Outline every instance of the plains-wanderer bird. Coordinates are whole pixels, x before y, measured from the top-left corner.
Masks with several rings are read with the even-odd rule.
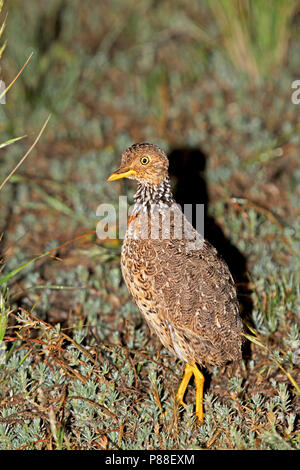
[[[156,333],[164,346],[172,353],[186,363],[184,375],[176,395],[179,404],[184,405],[184,393],[193,374],[196,390],[196,415],[200,423],[203,421],[203,393],[204,377],[198,366],[213,365],[219,366],[228,362],[240,360],[243,330],[236,290],[232,276],[226,263],[211,244],[199,233],[195,230],[173,198],[168,173],[169,162],[167,156],[158,146],[147,143],[139,143],[131,146],[123,153],[120,168],[109,176],[108,181],[113,181],[125,177],[136,180],[138,184],[133,211],[130,216],[121,254],[121,266],[124,280],[138,307],[152,331]]]

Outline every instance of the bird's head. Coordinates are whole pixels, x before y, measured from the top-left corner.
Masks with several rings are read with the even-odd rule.
[[[169,161],[166,155],[158,146],[147,143],[142,143],[138,144],[135,144],[126,149],[122,156],[121,165],[119,169],[114,172],[108,177],[107,181],[112,181],[126,177],[136,180],[143,184],[157,185],[163,181],[168,174]]]

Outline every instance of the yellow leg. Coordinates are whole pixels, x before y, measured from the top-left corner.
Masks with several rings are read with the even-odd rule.
[[[190,364],[186,364],[184,375],[176,395],[177,400],[181,405],[186,406],[183,400],[184,395],[189,382],[192,375],[194,375],[195,380],[196,392],[196,415],[199,422],[203,422],[203,396],[204,376],[200,371],[195,363]]]
[[[199,422],[203,422],[203,416],[204,418],[203,409],[203,395],[204,381],[204,377],[200,370],[198,368],[196,364],[193,365],[194,369],[194,373],[196,389],[196,415],[199,421]]]
[[[185,367],[184,375],[181,382],[176,395],[176,399],[181,405],[186,406],[186,405],[183,400],[184,395],[189,382],[191,377],[193,373],[193,368],[187,363]]]

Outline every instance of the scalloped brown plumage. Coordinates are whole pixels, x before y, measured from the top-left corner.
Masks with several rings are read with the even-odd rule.
[[[225,262],[218,254],[215,248],[202,237],[191,225],[173,199],[168,176],[168,158],[158,146],[143,143],[131,146],[123,153],[121,167],[107,179],[110,181],[124,177],[136,179],[139,184],[135,199],[135,205],[128,226],[125,240],[122,247],[121,264],[124,280],[136,303],[151,329],[157,334],[163,345],[179,358],[187,363],[183,380],[177,393],[178,402],[184,405],[183,397],[190,378],[194,373],[196,388],[196,414],[199,421],[203,421],[203,387],[204,377],[195,364],[221,365],[229,361],[236,361],[241,359],[242,325],[234,281]]]

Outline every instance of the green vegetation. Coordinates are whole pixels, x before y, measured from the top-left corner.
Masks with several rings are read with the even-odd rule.
[[[45,2],[30,0],[30,9],[20,0],[1,5],[0,30],[1,79],[10,85],[32,53],[32,58],[7,92],[6,105],[0,105],[0,184],[13,172],[1,189],[0,368],[0,449],[299,449],[300,323],[299,279],[300,269],[300,230],[299,106],[291,102],[292,82],[299,78],[299,2],[263,1],[134,1],[56,0]],[[193,415],[194,384],[189,385],[184,411],[176,406],[175,396],[184,365],[168,353],[152,335],[129,296],[119,269],[120,240],[98,240],[94,233],[97,221],[96,210],[100,203],[118,204],[119,194],[134,195],[135,187],[128,181],[106,185],[106,177],[118,165],[122,151],[132,142],[152,141],[170,153],[175,149],[197,150],[206,156],[205,177],[209,198],[208,214],[247,261],[248,286],[242,299],[247,338],[244,361],[239,367],[231,365],[206,371],[205,424],[198,426]],[[28,154],[50,113],[52,118],[34,147]],[[174,188],[179,180],[173,175]],[[27,153],[27,158],[13,171]]]
[[[209,0],[208,2],[221,32],[222,43],[236,68],[240,73],[245,72],[251,80],[257,81],[262,77],[267,77],[281,69],[283,61],[287,52],[292,30],[290,26],[294,15],[299,7],[299,2],[292,0],[257,0],[253,1],[245,0]]]

